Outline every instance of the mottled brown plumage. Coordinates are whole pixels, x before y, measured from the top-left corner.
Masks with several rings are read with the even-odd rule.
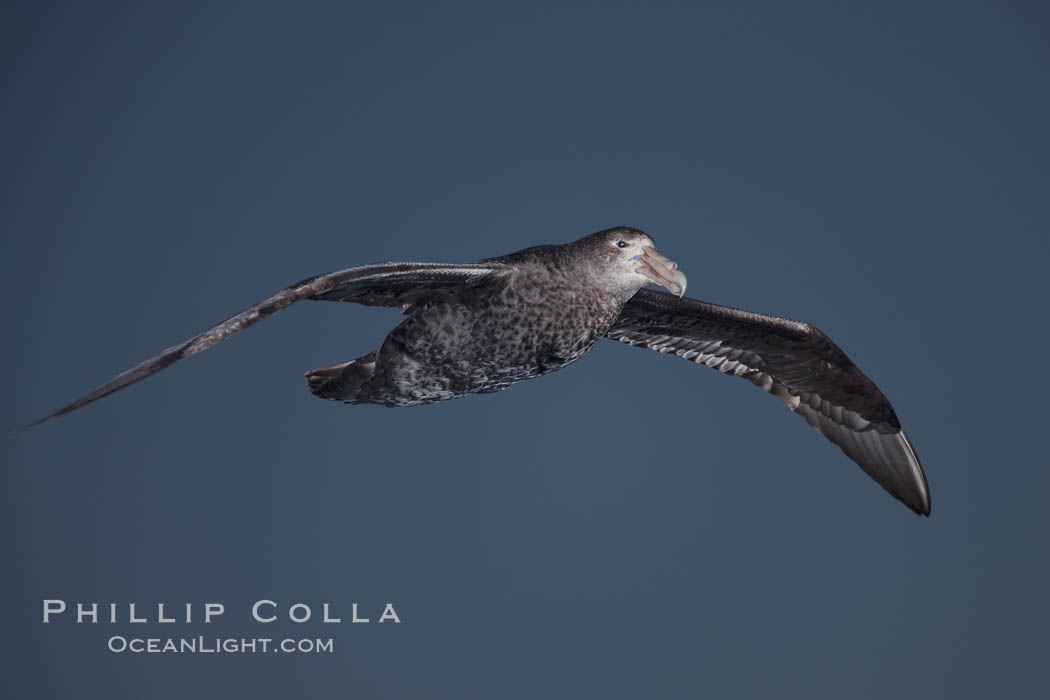
[[[636,229],[623,227],[602,231],[561,246],[540,246],[470,264],[383,263],[307,278],[198,336],[162,352],[33,425],[84,406],[213,345],[299,300],[344,301],[399,308],[407,315],[376,350],[354,359],[307,372],[309,391],[325,399],[398,407],[425,404],[471,394],[499,391],[519,381],[550,373],[581,358],[603,337],[681,357],[747,379],[776,396],[837,445],[892,494],[920,514],[930,514],[929,494],[923,470],[887,398],[824,333],[806,324],[681,298],[686,280],[674,263],[656,252],[651,237]],[[641,289],[652,282],[670,289],[675,295]]]
[[[490,267],[484,283],[446,290],[412,304],[408,318],[392,331],[378,350],[348,364],[336,373],[326,368],[308,373],[311,391],[324,398],[390,406],[414,406],[476,393],[500,391],[519,381],[540,376],[573,363],[593,347],[618,317],[621,307],[635,290],[602,280],[602,270],[577,246],[540,246],[479,263]]]

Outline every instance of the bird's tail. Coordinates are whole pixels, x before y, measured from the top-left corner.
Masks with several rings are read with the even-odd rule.
[[[357,398],[358,392],[361,387],[374,374],[377,353],[374,351],[366,355],[351,361],[314,369],[306,373],[309,389],[314,395],[324,399],[349,401]]]

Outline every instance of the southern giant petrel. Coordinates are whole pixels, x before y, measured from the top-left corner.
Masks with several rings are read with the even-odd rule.
[[[389,334],[379,348],[359,358],[306,372],[310,392],[325,399],[396,407],[418,405],[479,393],[500,391],[519,381],[541,376],[571,364],[589,351],[602,337],[680,357],[746,379],[779,398],[840,448],[882,486],[918,514],[930,515],[930,497],[924,471],[888,399],[825,334],[811,325],[684,298],[686,279],[675,263],[657,252],[651,236],[634,228],[620,227],[601,231],[567,244],[539,246],[469,264],[378,263],[309,278],[285,289],[208,330],[124,372],[96,390],[31,425],[71,412],[201,351],[302,299],[341,301],[398,308],[408,317]],[[642,288],[651,282],[666,288],[671,294]]]

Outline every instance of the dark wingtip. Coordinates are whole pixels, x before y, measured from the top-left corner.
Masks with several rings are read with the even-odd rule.
[[[928,502],[923,504],[915,505],[906,502],[905,505],[917,515],[928,518],[931,516],[931,508]]]
[[[928,497],[926,502],[925,509],[917,511],[920,515],[929,518],[931,515],[932,509],[932,505]]]
[[[932,499],[929,490],[928,485],[925,480],[925,473],[923,473],[924,482],[925,489],[924,493],[925,497],[924,502],[922,507],[915,510],[918,514],[928,518],[931,516],[932,508]]]
[[[54,416],[49,416],[19,427],[8,430],[8,436],[14,436],[20,434],[51,419]]]
[[[898,433],[914,470],[915,482],[915,488],[918,498],[916,503],[906,503],[912,510],[921,516],[930,517],[932,509],[932,499],[927,477],[917,454],[906,433],[901,429]]]
[[[69,411],[63,409],[25,425],[8,430],[8,436],[13,436],[19,434],[53,419],[62,415]]]

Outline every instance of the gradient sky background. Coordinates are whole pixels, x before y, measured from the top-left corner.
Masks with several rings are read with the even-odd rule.
[[[148,356],[308,275],[385,259],[466,261],[627,224],[646,229],[690,276],[690,296],[812,322],[830,334],[891,398],[928,471],[934,517],[915,517],[773,397],[703,367],[608,342],[567,370],[496,393],[412,410],[340,406],[311,397],[301,372],[370,351],[399,320],[395,312],[338,304],[302,304],[200,356],[67,418],[3,440],[3,684],[5,697],[689,698],[1046,698],[1050,577],[1045,364],[1050,140],[1048,14],[1044,3],[738,3],[368,4],[7,3],[0,29],[2,132],[4,396],[0,423],[13,427],[37,418]],[[335,637],[333,655],[114,655],[104,648],[109,635]],[[41,625],[41,599],[132,603],[225,602],[228,614],[216,625]],[[374,612],[393,600],[402,625],[252,625],[247,608],[260,598]]]

